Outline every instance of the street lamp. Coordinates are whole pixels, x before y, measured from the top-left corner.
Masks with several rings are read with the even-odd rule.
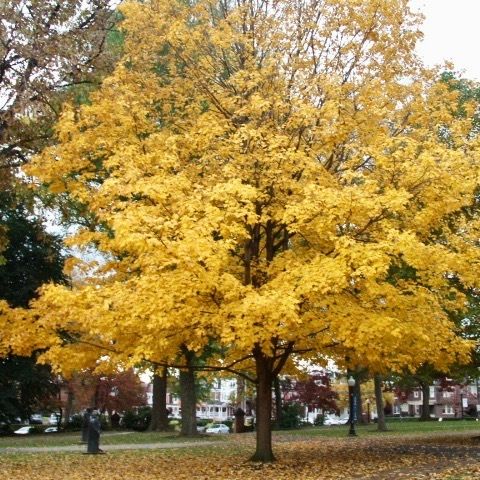
[[[350,425],[349,434],[351,436],[356,436],[355,426],[356,416],[356,400],[354,388],[356,383],[355,379],[350,375],[347,381],[349,394],[349,407],[350,411],[349,420]]]

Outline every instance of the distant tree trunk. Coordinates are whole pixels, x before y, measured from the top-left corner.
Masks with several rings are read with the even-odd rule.
[[[272,387],[273,377],[272,373],[273,359],[265,356],[258,346],[254,352],[256,365],[257,385],[256,420],[256,450],[254,454],[251,458],[252,461],[267,462],[273,462],[275,459],[272,448],[271,427],[272,395]]]
[[[381,375],[376,374],[378,375],[374,375],[374,381],[375,397],[377,413],[377,427],[378,431],[387,431],[387,427],[386,425],[384,407],[382,387],[382,379]]]
[[[73,408],[74,393],[69,383],[67,381],[67,399],[65,408],[65,412],[64,425],[67,425],[72,414]]]
[[[365,419],[362,414],[363,413],[362,408],[361,384],[357,374],[357,376],[354,388],[356,399],[357,400],[356,407],[357,413],[356,411],[357,420],[359,424],[364,424],[366,423]]]
[[[186,436],[192,436],[197,435],[196,414],[196,399],[195,376],[195,371],[192,367],[195,356],[194,352],[189,351],[185,348],[182,349],[186,362],[187,368],[180,371],[180,377],[179,375],[180,385],[181,407],[181,421],[182,419],[181,435]]]
[[[150,426],[150,431],[168,431],[168,416],[166,399],[167,391],[167,383],[168,371],[165,366],[162,370],[160,375],[156,373],[153,376],[152,415]]]
[[[237,398],[237,408],[241,408],[242,410],[246,411],[245,392],[245,380],[242,376],[237,376],[236,396]]]
[[[281,428],[283,410],[282,409],[283,405],[282,404],[282,399],[280,383],[278,376],[275,376],[274,380],[275,400],[275,418],[276,428]]]
[[[420,384],[422,392],[422,410],[421,414],[420,421],[427,421],[431,420],[430,413],[429,397],[430,391],[430,386],[428,382],[421,382]]]

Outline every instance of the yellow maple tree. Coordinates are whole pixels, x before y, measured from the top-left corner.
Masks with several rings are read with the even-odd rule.
[[[29,341],[49,346],[43,358],[65,372],[99,359],[99,346],[105,361],[134,364],[144,360],[169,363],[181,349],[199,353],[212,339],[228,347],[232,359],[254,358],[257,387],[257,447],[253,460],[272,461],[270,425],[272,381],[293,353],[316,359],[331,357],[344,366],[360,365],[376,371],[417,367],[427,360],[441,368],[468,355],[469,344],[458,338],[447,312],[464,308],[465,301],[455,285],[476,286],[478,219],[470,211],[478,184],[478,139],[471,135],[470,105],[462,119],[455,115],[456,94],[420,64],[414,53],[418,19],[410,12],[407,0],[198,0],[194,2],[152,0],[124,4],[126,39],[124,58],[87,105],[78,110],[66,109],[57,127],[58,143],[36,158],[27,171],[58,192],[65,192],[95,215],[97,227],[78,231],[68,242],[78,248],[92,245],[106,256],[102,265],[85,267],[90,279],[78,288],[47,286],[33,308],[36,333]]]

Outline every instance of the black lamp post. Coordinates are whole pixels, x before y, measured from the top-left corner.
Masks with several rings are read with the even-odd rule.
[[[356,436],[355,426],[356,418],[356,400],[354,388],[356,382],[352,375],[347,380],[349,395],[349,411],[350,409],[349,421],[350,427],[349,432],[349,436]]]

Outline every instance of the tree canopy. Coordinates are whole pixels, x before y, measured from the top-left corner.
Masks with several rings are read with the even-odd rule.
[[[25,163],[32,152],[37,152],[40,145],[46,145],[51,137],[51,122],[60,113],[59,93],[65,95],[74,86],[90,84],[95,79],[99,68],[104,68],[111,63],[106,45],[107,34],[114,24],[109,0],[94,0],[86,3],[73,0],[4,0],[0,6],[0,97],[0,166],[5,173],[7,168]]]

